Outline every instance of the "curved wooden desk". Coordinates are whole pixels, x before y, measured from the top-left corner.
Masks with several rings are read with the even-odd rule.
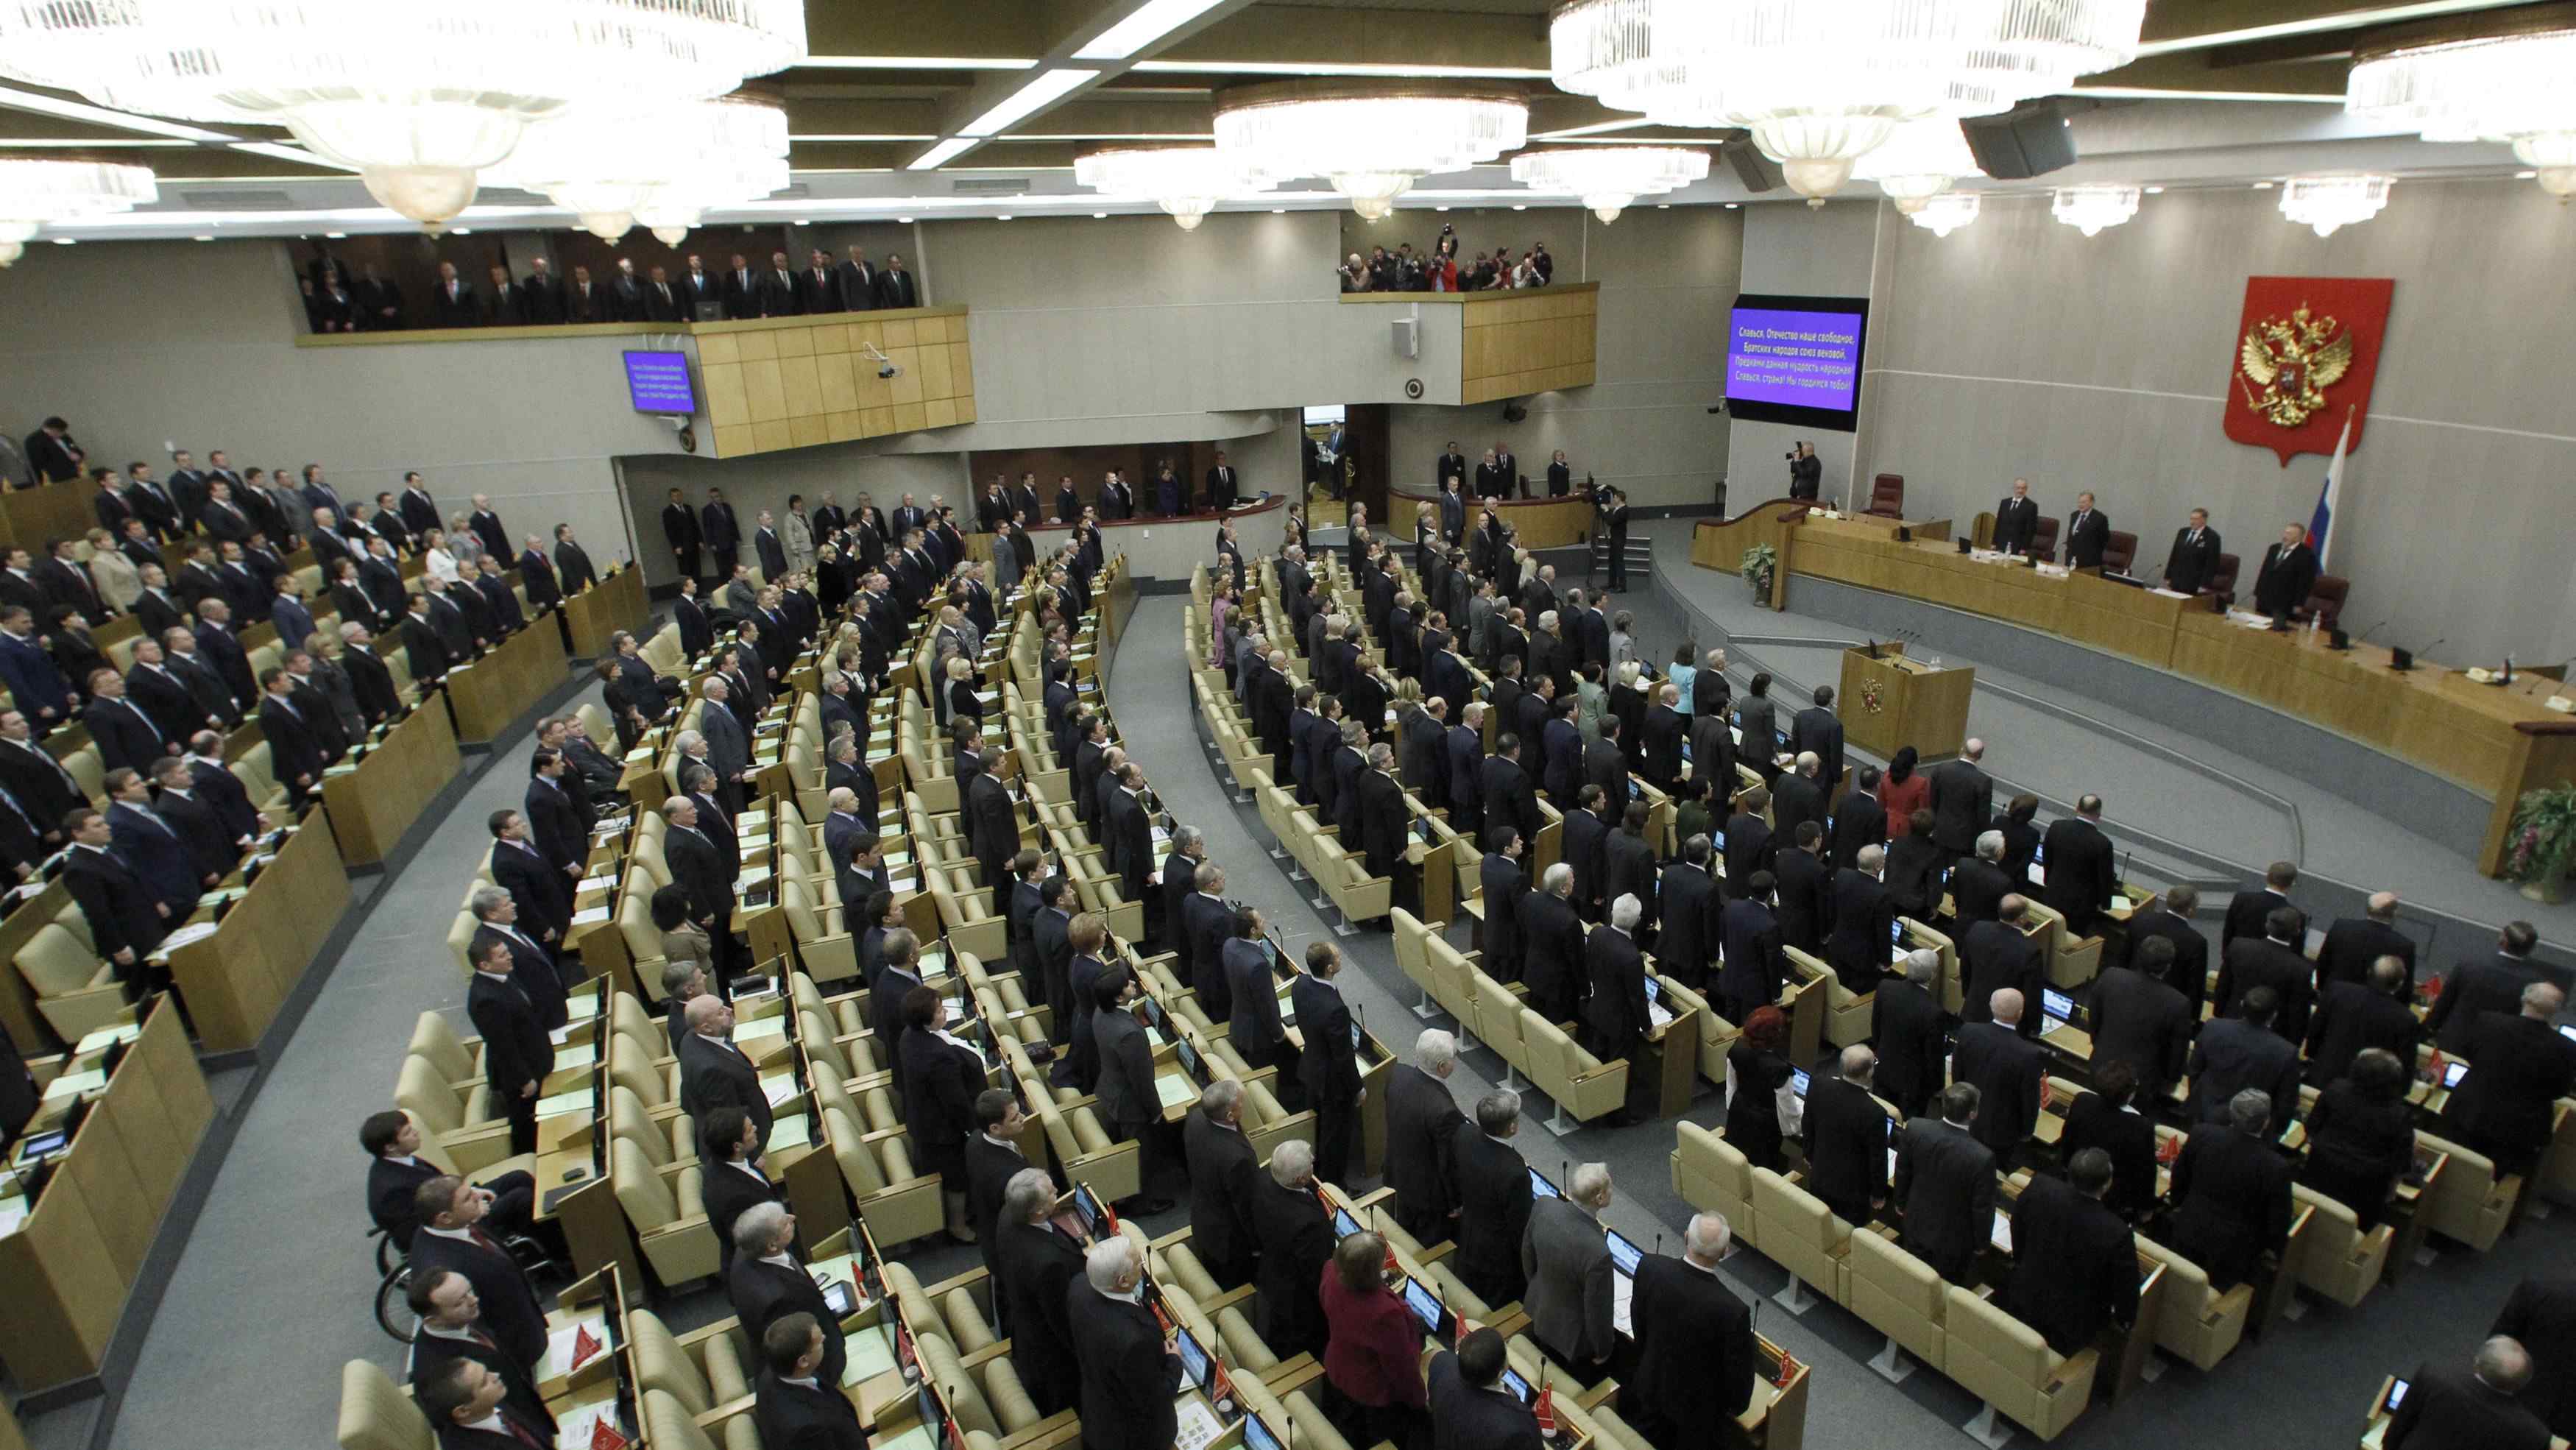
[[[1522,547],[1533,550],[1569,546],[1587,541],[1595,511],[1589,498],[1571,496],[1491,500],[1504,521],[1517,531]],[[1412,540],[1414,507],[1423,503],[1437,504],[1437,494],[1389,485],[1391,518],[1371,524],[1374,531],[1392,531],[1401,541]],[[1467,497],[1469,527],[1472,531],[1485,500]]]

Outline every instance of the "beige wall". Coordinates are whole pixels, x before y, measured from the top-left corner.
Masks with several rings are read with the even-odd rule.
[[[1870,203],[1837,202],[1821,208],[1774,202],[1746,206],[1741,292],[1836,297],[1871,297],[1881,207]],[[1798,440],[1813,442],[1822,465],[1821,488],[1824,497],[1841,499],[1854,475],[1856,435],[1803,426],[1737,419],[1731,428],[1729,442],[1730,513],[1788,492],[1787,453]],[[1727,319],[1721,311],[1714,341],[1718,392],[1723,393]],[[1865,357],[1877,353],[1879,323],[1874,314],[1869,323]],[[1864,369],[1863,408],[1867,408],[1872,381]]]
[[[0,393],[10,411],[0,424],[21,437],[50,412],[64,415],[96,461],[120,467],[138,458],[167,468],[167,441],[204,456],[221,446],[236,467],[297,467],[318,460],[344,497],[400,489],[403,470],[419,468],[445,509],[461,510],[472,493],[487,492],[514,535],[569,522],[602,562],[625,551],[627,535],[613,489],[612,456],[676,448],[670,428],[629,406],[619,354],[634,338],[502,339],[427,346],[296,348],[302,325],[283,243],[247,241],[39,245],[0,278]]]
[[[2567,406],[2576,365],[2576,238],[2567,212],[2530,182],[2403,181],[2382,216],[2324,239],[2281,218],[2273,191],[2176,191],[2148,198],[2136,220],[2090,239],[2050,219],[2046,197],[1990,199],[1978,223],[1943,240],[1911,225],[1887,225],[1872,331],[1859,471],[1904,473],[1910,514],[1967,516],[1991,506],[2016,473],[2029,476],[2044,508],[2062,516],[2087,486],[2155,568],[2188,507],[2203,503],[2251,578],[2262,548],[2284,523],[2308,520],[2328,460],[2303,454],[2284,469],[2271,451],[2228,441],[2219,428],[2247,275],[2391,276],[2397,282],[2364,439],[2346,474],[2329,568],[2354,580],[2346,620],[2356,629],[2389,617],[2382,639],[2419,646],[2447,637],[2435,656],[2454,661],[2557,662],[2576,652],[2576,577],[2571,577],[2568,521],[2576,501],[2576,429]]]

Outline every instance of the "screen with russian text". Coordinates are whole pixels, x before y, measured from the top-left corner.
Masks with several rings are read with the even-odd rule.
[[[1848,431],[1856,427],[1868,299],[1740,294],[1731,310],[1726,392],[1730,417]]]

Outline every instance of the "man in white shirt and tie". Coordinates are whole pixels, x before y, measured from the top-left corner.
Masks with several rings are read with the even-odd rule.
[[[2070,517],[2067,530],[2067,563],[2072,568],[2101,568],[2110,530],[2108,517],[2096,509],[2094,495],[2089,491],[2079,493],[2076,510]]]
[[[482,1323],[480,1301],[466,1275],[440,1268],[413,1275],[406,1301],[421,1321],[408,1358],[406,1378],[416,1389],[451,1372],[458,1361],[472,1361],[500,1380],[506,1390],[502,1404],[520,1421],[551,1443],[558,1427],[535,1387],[535,1365],[519,1362],[502,1350],[498,1340]]]

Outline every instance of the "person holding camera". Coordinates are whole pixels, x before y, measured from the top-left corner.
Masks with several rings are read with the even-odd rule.
[[[1815,456],[1813,443],[1801,441],[1786,457],[1790,466],[1790,498],[1800,500],[1814,500],[1819,498],[1822,468],[1821,461]]]

